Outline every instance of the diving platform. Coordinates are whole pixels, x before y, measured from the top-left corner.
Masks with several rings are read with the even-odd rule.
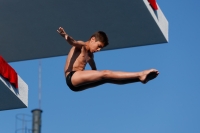
[[[1,55],[0,58],[0,111],[5,110],[16,109],[23,108],[27,108],[28,106],[28,86],[17,73],[4,59]]]
[[[66,32],[76,40],[80,40],[87,41],[93,33],[99,30],[106,32],[109,39],[109,46],[101,50],[109,50],[148,45],[164,43],[168,43],[168,22],[166,18],[155,0],[121,0],[116,1],[110,0],[56,0],[37,0],[29,1],[7,0],[0,2],[1,6],[1,10],[0,14],[1,18],[0,27],[0,54],[4,57],[7,62],[12,62],[59,56],[67,55],[71,46],[59,35],[56,31],[60,26],[64,28]],[[154,4],[150,3],[153,1]],[[157,8],[153,7],[157,6]]]

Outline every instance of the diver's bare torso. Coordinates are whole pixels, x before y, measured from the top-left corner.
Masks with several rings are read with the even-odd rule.
[[[67,57],[66,64],[64,69],[65,75],[66,76],[72,71],[82,71],[84,70],[86,65],[88,61],[92,58],[93,54],[87,51],[85,47],[86,46],[83,46],[80,48],[73,46],[70,50]]]

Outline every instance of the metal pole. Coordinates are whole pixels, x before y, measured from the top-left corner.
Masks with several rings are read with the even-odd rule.
[[[33,109],[35,110],[32,110],[33,115],[32,118],[33,116],[32,120],[33,124],[32,122],[32,133],[41,133],[41,116],[42,110],[38,109]]]
[[[42,85],[41,87],[42,84],[42,80],[41,82],[42,78],[41,76],[42,76],[41,72],[42,74],[42,63],[40,59],[39,61],[39,66],[38,70],[39,68],[38,75],[38,97],[39,105],[39,109],[41,109],[41,105],[42,93]]]

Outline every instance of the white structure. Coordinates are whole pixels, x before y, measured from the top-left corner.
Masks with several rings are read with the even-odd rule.
[[[1,1],[1,21],[0,27],[1,31],[0,42],[0,53],[8,62],[50,57],[57,56],[66,55],[71,47],[60,36],[56,31],[60,26],[64,27],[67,33],[77,40],[88,40],[92,34],[98,30],[105,31],[108,35],[110,44],[104,50],[116,49],[153,44],[164,43],[168,42],[168,23],[160,8],[158,10],[154,11],[147,0],[119,0],[117,1],[109,0],[48,0],[40,1],[42,0],[24,1],[6,0],[8,1]]]
[[[12,86],[8,81],[1,76],[0,77],[0,111],[5,110],[13,109],[24,108],[28,107],[28,87],[26,83],[22,80],[20,76],[18,76],[18,87],[17,89]]]

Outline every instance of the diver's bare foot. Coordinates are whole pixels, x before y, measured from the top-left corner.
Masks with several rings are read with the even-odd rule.
[[[150,80],[151,80],[157,77],[159,73],[158,70],[154,69],[149,69],[151,70],[146,70],[141,72],[141,76],[139,78],[140,81],[145,84],[146,83]]]

